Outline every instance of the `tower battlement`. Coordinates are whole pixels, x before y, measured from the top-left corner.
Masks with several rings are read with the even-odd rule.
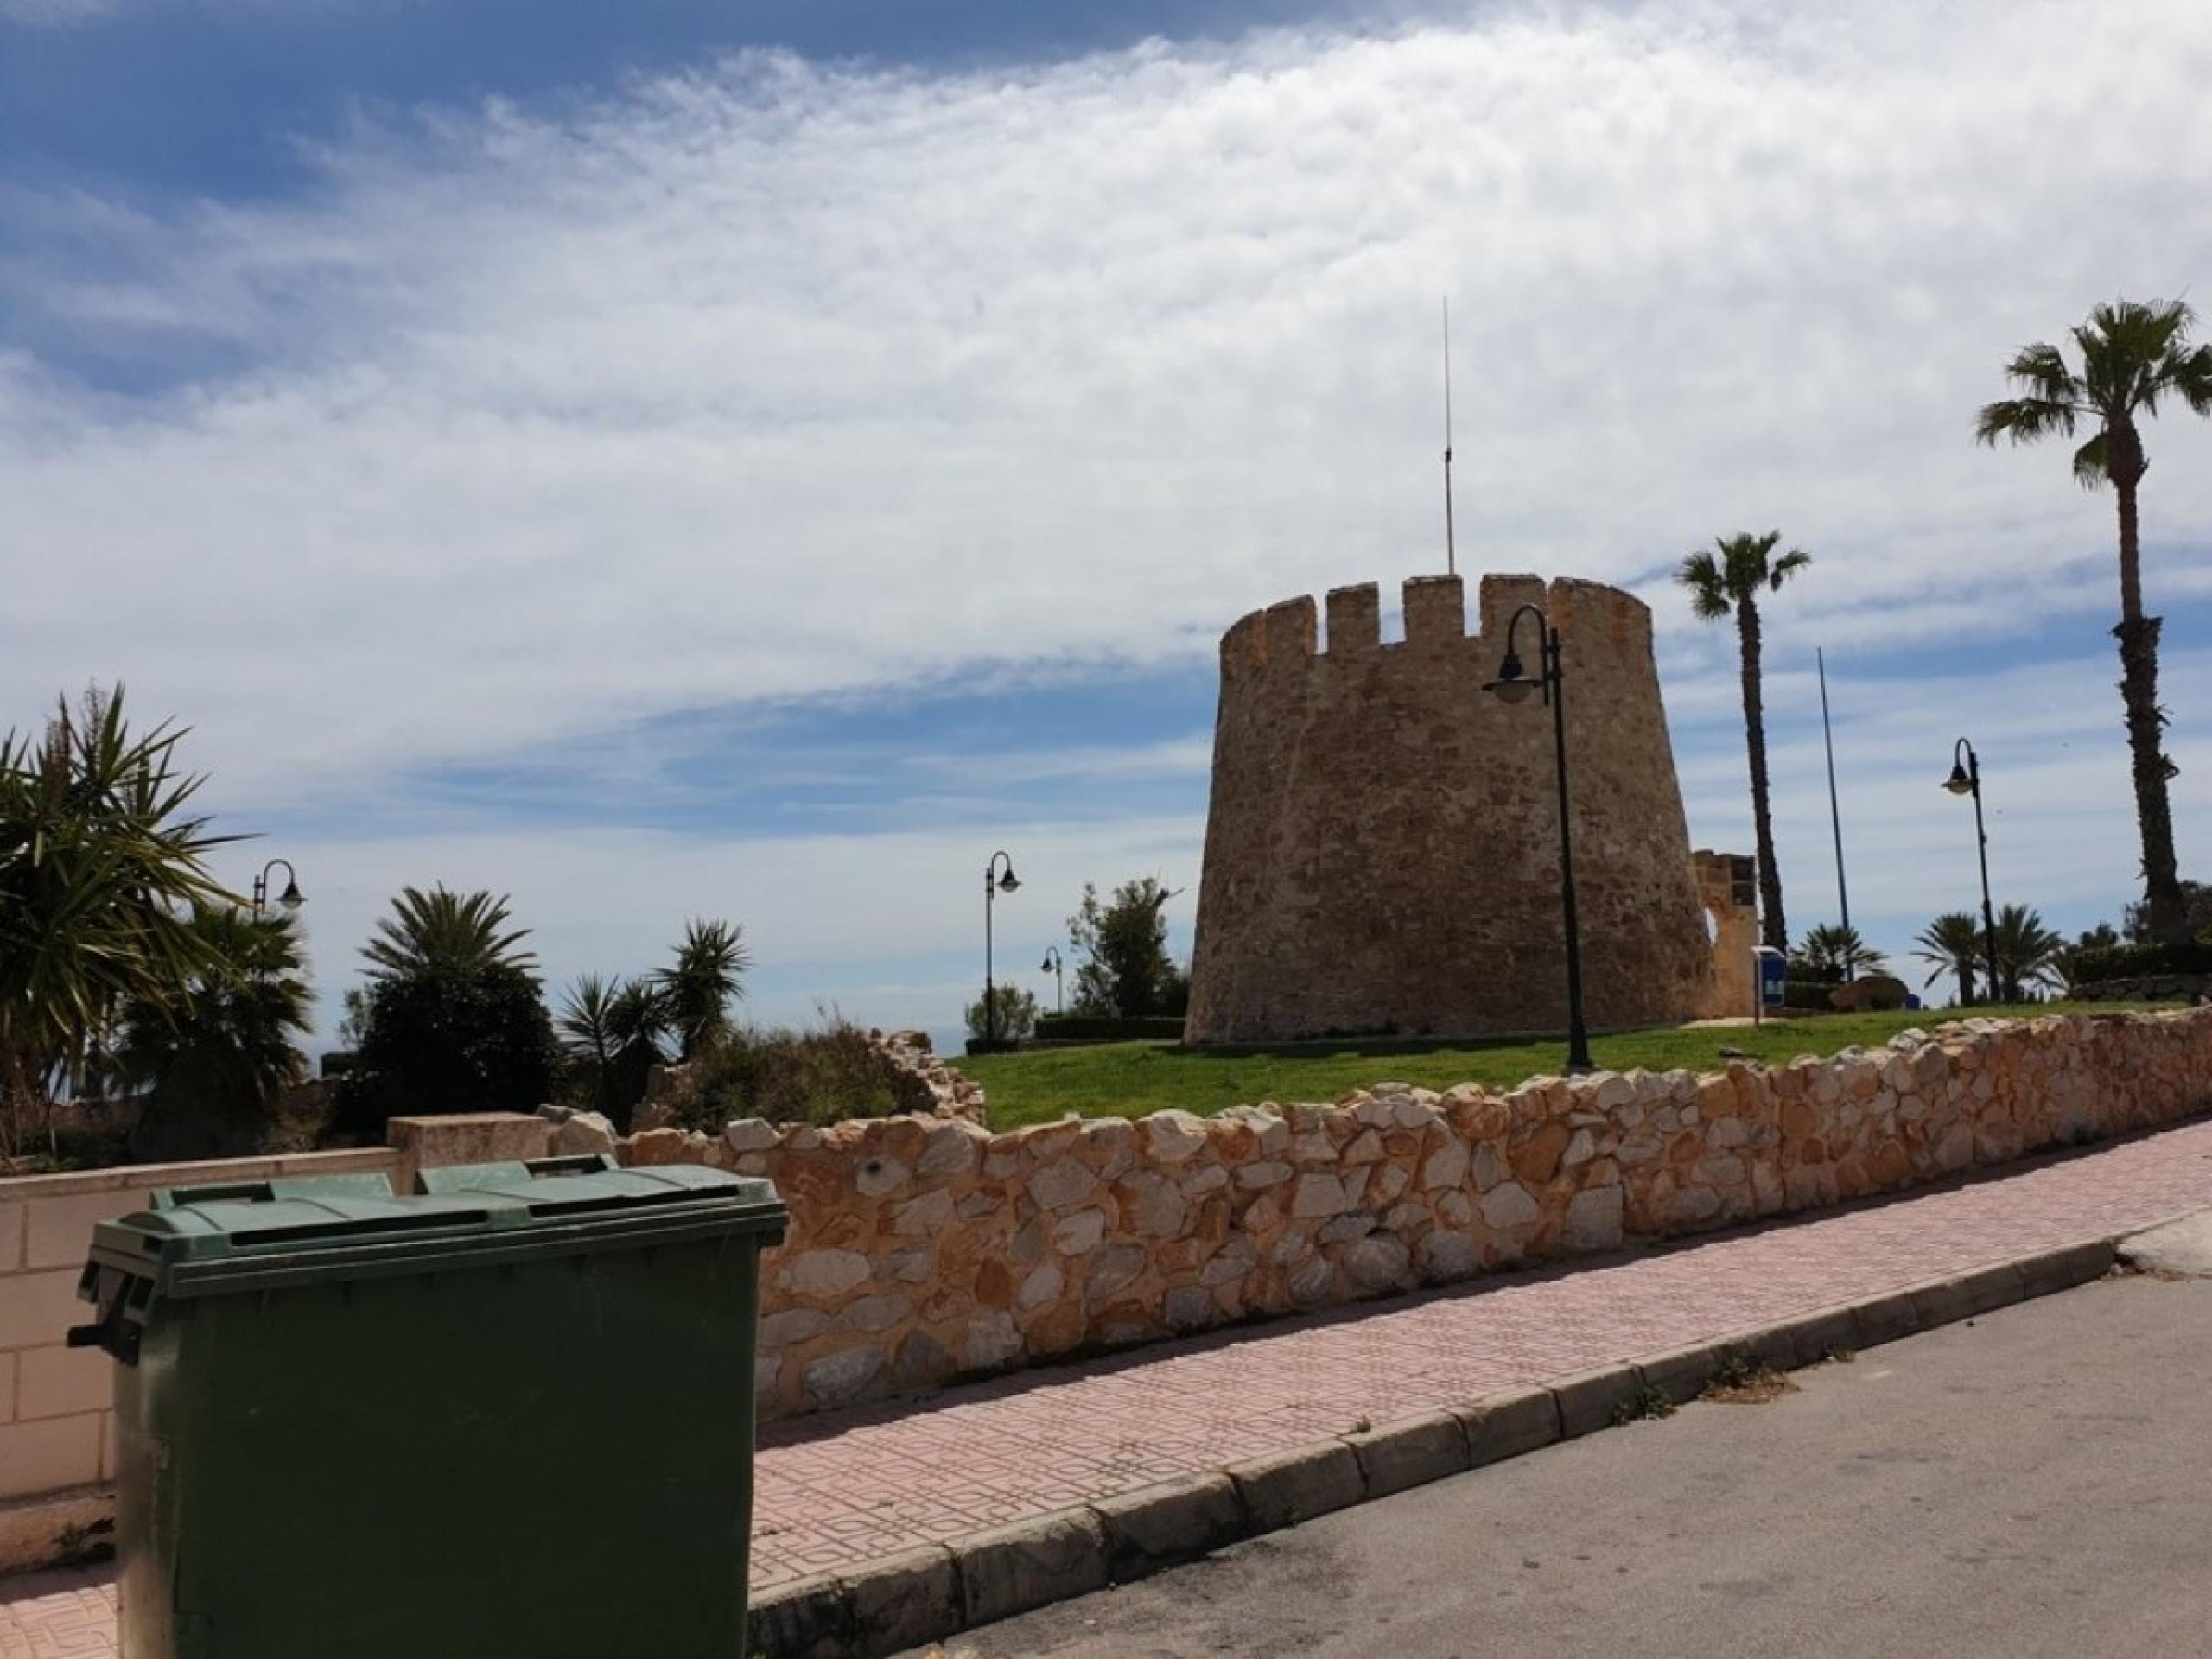
[[[1223,674],[1252,674],[1315,658],[1363,660],[1379,654],[1471,652],[1494,667],[1503,653],[1510,617],[1526,602],[1547,608],[1564,635],[1578,628],[1587,638],[1602,638],[1611,650],[1651,651],[1649,608],[1633,595],[1603,584],[1566,578],[1547,584],[1535,575],[1496,575],[1483,577],[1478,588],[1477,627],[1468,632],[1463,580],[1456,575],[1417,576],[1402,583],[1402,639],[1383,641],[1380,585],[1371,582],[1329,590],[1323,613],[1310,596],[1294,597],[1244,616],[1225,632],[1220,644]]]
[[[1635,596],[1600,583],[1503,574],[1483,578],[1471,632],[1460,577],[1417,576],[1402,586],[1403,639],[1383,640],[1380,587],[1369,582],[1285,601],[1243,617],[1223,635],[1214,766],[1188,1027],[1192,1041],[1270,1040],[1333,1033],[1479,1033],[1564,1026],[1556,801],[1549,717],[1483,693],[1504,655],[1509,623],[1522,604],[1539,604],[1562,637],[1588,1001],[1593,1022],[1616,1026],[1692,1017],[1710,1000],[1712,971],[1652,649],[1651,613]],[[1539,640],[1525,626],[1516,645],[1533,671]]]

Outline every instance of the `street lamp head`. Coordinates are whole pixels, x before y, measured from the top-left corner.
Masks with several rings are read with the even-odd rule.
[[[999,879],[997,885],[999,891],[1010,893],[1019,889],[1020,884],[1009,861],[1004,872]]]
[[[296,880],[289,880],[286,887],[278,899],[278,905],[288,912],[296,912],[306,902]]]
[[[1509,649],[1500,666],[1497,677],[1485,683],[1484,689],[1498,696],[1501,700],[1510,704],[1519,704],[1538,688],[1538,683],[1528,677],[1523,664],[1516,653]]]
[[[1973,788],[1973,782],[1964,766],[1955,761],[1951,773],[1944,786],[1954,795],[1963,796],[1969,794]]]

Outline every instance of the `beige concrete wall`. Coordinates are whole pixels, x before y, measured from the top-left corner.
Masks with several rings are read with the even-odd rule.
[[[63,1343],[67,1328],[87,1321],[91,1310],[75,1297],[94,1224],[147,1208],[152,1190],[164,1187],[394,1168],[395,1156],[385,1147],[282,1157],[143,1166],[0,1179],[0,1503],[104,1482],[112,1474],[111,1360],[98,1349],[69,1349]]]
[[[1566,1015],[1553,716],[1536,696],[1510,706],[1481,689],[1500,667],[1510,616],[1522,602],[1541,603],[1563,639],[1573,830],[1587,1014],[1600,1028],[1675,1022],[1700,1014],[1711,999],[1711,964],[1652,648],[1649,610],[1632,595],[1596,583],[1492,575],[1481,582],[1479,628],[1470,635],[1459,577],[1422,577],[1404,584],[1405,639],[1383,644],[1374,584],[1330,593],[1325,645],[1313,600],[1301,597],[1241,620],[1225,636],[1188,1030],[1192,1042],[1268,1041],[1339,1032],[1467,1034],[1562,1029]],[[1529,674],[1539,672],[1541,641],[1525,620],[1516,646]]]
[[[384,1172],[404,1191],[416,1167],[544,1154],[552,1127],[539,1119],[509,1114],[392,1121],[391,1147],[275,1157],[151,1165],[0,1179],[0,1571],[46,1559],[59,1530],[105,1508],[100,1491],[113,1475],[112,1360],[97,1348],[71,1349],[64,1344],[67,1329],[89,1321],[92,1309],[75,1297],[94,1224],[148,1208],[152,1191],[165,1187],[365,1172]]]

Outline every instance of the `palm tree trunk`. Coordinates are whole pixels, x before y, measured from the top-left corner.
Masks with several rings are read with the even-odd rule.
[[[2131,428],[2115,428],[2109,435],[2112,476],[2118,504],[2122,622],[2115,628],[2123,673],[2121,683],[2141,845],[2146,924],[2154,938],[2167,943],[2186,943],[2189,934],[2185,906],[2178,880],[2163,742],[2164,717],[2157,698],[2158,652],[2163,619],[2143,614],[2139,564],[2139,532],[2137,492],[2144,467],[2139,440]]]
[[[1789,938],[1783,906],[1782,887],[1775,856],[1770,809],[1770,792],[1761,686],[1761,633],[1756,601],[1747,593],[1737,604],[1749,772],[1752,795],[1762,918],[1762,940],[1766,945],[1787,952]]]
[[[1975,1002],[1975,988],[1974,967],[1971,957],[1964,957],[1953,964],[1960,991],[1961,1007],[1973,1007]]]

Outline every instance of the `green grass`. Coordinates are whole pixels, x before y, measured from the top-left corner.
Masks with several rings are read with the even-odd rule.
[[[1398,1039],[1250,1048],[1186,1049],[1166,1043],[1122,1043],[953,1059],[951,1063],[986,1087],[992,1127],[1001,1129],[1055,1120],[1068,1115],[1138,1116],[1175,1107],[1207,1116],[1241,1103],[1332,1101],[1351,1090],[1392,1080],[1440,1090],[1467,1081],[1503,1089],[1561,1070],[1565,1049],[1559,1040],[1445,1043]],[[1896,1032],[1962,1017],[1955,1009],[1772,1020],[1758,1027],[1658,1028],[1597,1037],[1592,1058],[1607,1070],[1717,1070],[1725,1065],[1724,1046],[1768,1063],[1886,1042]],[[2058,1005],[1967,1011],[1975,1015],[2113,1011],[2115,1004]]]

